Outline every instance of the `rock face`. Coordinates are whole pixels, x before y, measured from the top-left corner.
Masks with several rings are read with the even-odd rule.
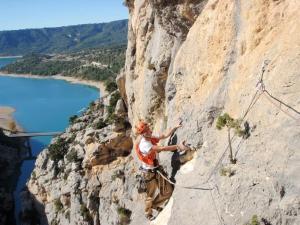
[[[113,94],[92,104],[82,117],[77,118],[64,134],[53,140],[50,146],[41,153],[37,158],[35,168],[27,185],[28,189],[23,192],[23,210],[22,214],[23,224],[34,224],[38,223],[45,224],[116,224],[123,220],[130,220],[130,212],[127,208],[132,208],[134,196],[138,196],[135,192],[135,181],[132,157],[129,156],[132,148],[132,140],[130,137],[130,125],[127,120],[124,112],[116,117],[112,109],[119,113],[125,108],[124,103],[117,99],[118,93]],[[38,214],[40,215],[32,220],[32,215]],[[128,212],[128,215],[122,215],[123,211]]]
[[[130,122],[134,126],[139,119],[149,119],[154,125],[155,131],[159,132],[164,128],[173,126],[178,117],[182,119],[184,126],[176,133],[178,140],[186,139],[197,151],[195,158],[180,169],[176,176],[177,183],[195,186],[211,185],[212,191],[187,190],[175,187],[172,203],[163,218],[158,218],[156,224],[196,224],[247,224],[257,216],[261,224],[299,224],[300,191],[299,160],[300,134],[299,130],[300,112],[299,94],[300,88],[300,78],[299,74],[300,56],[299,16],[300,2],[279,0],[235,1],[220,0],[198,1],[155,1],[137,0],[126,2],[130,9],[128,45],[124,78]],[[233,138],[233,150],[237,160],[237,165],[231,165],[227,159],[228,152],[224,152],[227,145],[227,131],[217,131],[215,124],[219,114],[227,111],[233,118],[242,118],[257,89],[256,85],[260,78],[262,67],[265,60],[269,60],[263,79],[266,91],[294,109],[290,109],[264,93],[256,95],[257,99],[244,119],[250,124],[251,135],[245,140],[237,137]],[[219,172],[229,168],[236,173],[232,177],[221,176]],[[171,155],[165,154],[166,162],[170,165]],[[134,220],[131,224],[140,224]]]
[[[0,203],[1,201],[0,208],[0,224],[7,225],[11,225],[15,224],[14,213],[14,200],[13,193],[16,187],[17,183],[17,179],[20,173],[20,165],[22,161],[26,156],[27,149],[24,147],[23,142],[25,140],[18,139],[14,139],[8,138],[0,129]]]
[[[122,100],[116,101],[118,94],[114,93],[96,104],[81,117],[51,146],[40,154],[28,185],[29,192],[24,192],[24,215],[31,212],[30,207],[38,210],[43,215],[42,224],[126,224],[130,222],[134,225],[148,224],[143,215],[143,196],[139,195],[135,187],[136,161],[131,153],[132,145],[131,136],[136,139],[129,125],[134,127],[139,119],[148,119],[153,125],[154,131],[158,132],[174,126],[179,117],[184,124],[168,142],[172,144],[185,139],[195,151],[180,156],[176,153],[165,153],[161,156],[164,165],[174,177],[177,183],[172,197],[160,215],[150,224],[171,225],[228,224],[232,225],[251,224],[293,225],[300,224],[300,152],[300,134],[299,130],[300,118],[300,78],[299,74],[300,58],[300,22],[300,2],[296,0],[253,0],[249,1],[209,0],[125,0],[130,12],[126,66],[117,79]],[[235,119],[241,118],[248,135],[241,137],[232,134],[232,147],[237,163],[232,165],[228,159],[228,132],[224,129],[220,131],[216,129],[217,117],[225,112]],[[115,107],[116,116],[112,116],[111,102]],[[181,185],[196,187],[192,189],[183,189]],[[208,192],[197,187],[211,188]]]

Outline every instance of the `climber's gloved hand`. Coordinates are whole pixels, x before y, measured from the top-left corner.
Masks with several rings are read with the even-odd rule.
[[[180,152],[181,151],[186,151],[190,149],[187,145],[186,147],[185,141],[182,141],[182,142],[177,145],[177,146]]]
[[[182,127],[182,119],[180,119],[179,118],[178,123],[174,128],[174,129],[178,129],[178,128]]]

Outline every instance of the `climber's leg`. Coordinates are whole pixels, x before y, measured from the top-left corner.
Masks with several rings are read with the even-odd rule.
[[[172,184],[171,184],[167,181],[159,174],[157,172],[156,177],[158,183],[159,191],[159,195],[154,199],[152,208],[155,209],[159,208],[163,203],[171,197],[174,188]],[[160,167],[160,172],[165,176],[167,177],[168,176],[166,172],[161,168]]]
[[[145,209],[145,213],[147,217],[152,215],[153,202],[157,188],[158,188],[158,184],[156,179],[155,179],[156,174],[153,172],[146,172],[144,173],[144,177],[146,184],[146,192]]]

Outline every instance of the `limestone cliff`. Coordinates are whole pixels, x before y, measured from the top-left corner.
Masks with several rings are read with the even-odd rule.
[[[214,188],[212,192],[176,188],[173,197],[166,210],[157,220],[155,224],[183,225],[188,224],[244,224],[251,221],[257,215],[261,224],[300,224],[299,214],[300,200],[299,150],[300,144],[299,118],[300,104],[299,100],[300,82],[299,70],[300,60],[300,39],[299,30],[300,2],[295,0],[288,1],[280,0],[231,1],[227,0],[190,1],[186,0],[171,1],[155,0],[128,0],[127,4],[130,10],[128,45],[125,71],[118,79],[127,101],[130,121],[133,127],[140,118],[148,118],[153,124],[157,132],[167,127],[172,127],[179,117],[183,120],[184,127],[176,133],[178,140],[186,139],[197,151],[193,160],[182,167],[176,175],[177,183],[200,187],[209,179],[208,183]],[[215,124],[217,116],[225,111],[235,118],[242,118],[257,89],[256,85],[260,78],[262,66],[265,59],[269,62],[263,80],[266,89],[270,94],[292,107],[292,110],[265,94],[257,93],[257,100],[244,119],[248,121],[251,133],[249,139],[234,138],[233,147],[237,160],[237,165],[231,165],[227,159],[228,151],[224,152],[227,145],[227,131],[218,131]],[[219,175],[225,168],[234,171],[234,175],[230,177]],[[170,165],[171,155],[165,154],[166,166]],[[288,115],[280,110],[286,111]]]
[[[132,140],[130,136],[130,125],[126,118],[126,109],[124,103],[119,97],[120,93],[116,92],[91,104],[89,108],[81,117],[71,119],[72,123],[65,133],[54,139],[47,149],[43,150],[37,159],[35,168],[27,185],[28,189],[22,193],[23,207],[21,218],[23,224],[115,224],[122,222],[130,221],[131,208],[133,196],[137,196],[135,186],[135,179],[132,164],[132,159],[129,155],[132,148]]]
[[[300,64],[300,41],[299,30],[300,2],[296,0],[253,0],[249,1],[233,0],[126,0],[130,15],[128,29],[128,44],[125,67],[117,79],[120,93],[125,103],[120,99],[115,109],[111,105],[117,95],[102,99],[93,106],[45,150],[39,155],[35,169],[28,184],[29,192],[24,192],[24,219],[35,209],[43,216],[42,224],[63,224],[150,224],[143,216],[143,196],[137,193],[135,177],[137,167],[132,150],[132,141],[135,137],[131,129],[139,119],[147,119],[152,123],[156,133],[173,126],[178,117],[183,120],[183,125],[169,142],[174,143],[178,140],[186,140],[196,151],[192,160],[182,165],[175,163],[179,153],[163,153],[162,158],[163,164],[175,178],[178,185],[198,187],[211,187],[211,191],[176,187],[172,197],[162,212],[152,224],[163,225],[211,225],[222,224],[233,225],[250,224],[295,225],[300,223],[300,152],[300,112],[300,78],[298,69]],[[226,112],[235,119],[242,118],[248,135],[243,137],[233,136],[232,147],[237,164],[229,164],[227,130],[216,130],[217,117]],[[261,78],[263,64],[266,72]],[[262,78],[263,83],[256,84]]]

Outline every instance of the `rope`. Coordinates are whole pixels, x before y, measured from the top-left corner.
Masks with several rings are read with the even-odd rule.
[[[175,186],[186,189],[190,189],[201,190],[205,190],[205,191],[209,190],[213,190],[213,188],[197,187],[189,187],[180,185],[173,182],[164,175],[158,170],[156,172],[164,179],[168,182],[174,185]]]
[[[212,192],[212,190],[210,190],[210,194],[214,207],[219,220],[220,224],[225,225],[225,223],[223,219],[220,215],[217,208],[214,198]]]
[[[242,122],[243,122],[247,115],[251,110],[253,107],[257,102],[261,95],[264,94],[269,101],[277,108],[288,116],[293,119],[298,123],[300,124],[298,119],[292,115],[288,112],[284,110],[280,107],[275,104],[271,99],[271,98],[275,100],[281,104],[288,108],[292,110],[296,113],[300,115],[300,112],[273,96],[266,90],[265,85],[263,81],[265,71],[270,62],[270,60],[264,60],[262,68],[260,78],[256,86],[258,88],[253,96],[251,101],[244,114],[242,118]],[[215,172],[219,165],[222,161],[225,155],[225,154],[229,147],[228,143],[224,151],[216,164],[210,173],[207,179],[203,184],[207,183]],[[232,139],[231,137],[231,141],[232,143],[236,135],[233,135]]]
[[[260,90],[257,90],[253,96],[242,118],[242,122],[243,122],[247,115],[251,110],[253,107],[257,102],[261,95]],[[209,174],[208,178],[206,180],[203,184],[207,183],[211,178],[215,172],[221,162],[222,162],[229,147],[229,145],[228,143],[224,151],[216,164]],[[231,142],[233,142],[233,140],[236,136],[236,134],[234,134],[231,139]],[[264,73],[264,70],[263,71]]]
[[[299,123],[299,117],[298,119],[291,114],[287,111],[281,108],[281,105],[283,105],[287,108],[291,110],[297,114],[300,115],[300,112],[295,109],[277,98],[270,94],[271,93],[267,90],[266,89],[264,82],[264,73],[270,61],[271,60],[265,60],[263,64],[262,73],[256,87],[258,87],[258,91],[261,91],[260,95],[261,94],[263,94],[270,103],[272,104],[282,112],[294,120],[298,123]],[[279,106],[275,104],[274,100],[278,102],[279,102]]]
[[[262,92],[268,101],[272,104],[278,109],[289,117],[296,121],[296,122],[300,124],[299,121],[299,119],[298,119],[291,114],[287,111],[281,108],[281,104],[285,105],[286,107],[291,108],[288,106],[284,103],[283,103],[279,100],[278,100],[274,97],[270,95],[268,91],[265,90]],[[276,102],[277,100],[280,104],[280,106],[279,106],[276,104],[275,103],[272,99],[276,99]]]

